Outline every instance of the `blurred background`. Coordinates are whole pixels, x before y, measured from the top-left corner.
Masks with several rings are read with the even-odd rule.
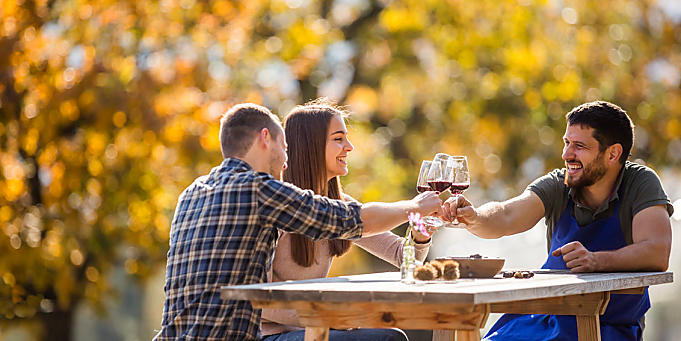
[[[476,205],[517,195],[535,178],[563,165],[560,159],[565,112],[584,102],[603,98],[625,108],[637,126],[632,159],[656,169],[675,208],[671,271],[681,271],[679,228],[681,216],[681,7],[679,0],[625,1],[500,0],[494,1],[433,0],[234,0],[3,0],[0,5],[0,340],[149,340],[160,325],[169,224],[180,191],[221,161],[218,138],[218,118],[233,104],[247,101],[263,104],[282,117],[294,106],[323,95],[348,106],[350,138],[356,149],[349,156],[350,174],[343,179],[345,191],[362,201],[403,199],[414,196],[419,163],[439,152],[468,155],[473,183],[467,194]],[[507,258],[506,268],[538,268],[546,256],[545,228],[543,223],[523,234],[498,240],[481,240],[460,230],[438,231],[429,257],[474,254]],[[681,286],[678,282],[651,288],[653,306],[647,316],[646,340],[672,340],[681,333]],[[397,270],[355,247],[333,264],[332,275]],[[413,333],[412,339],[428,338],[427,333]]]

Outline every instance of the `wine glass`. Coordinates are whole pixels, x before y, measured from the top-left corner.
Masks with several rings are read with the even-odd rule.
[[[444,192],[451,184],[453,174],[450,171],[447,166],[447,161],[450,156],[443,153],[437,153],[433,161],[423,161],[422,167],[417,185],[417,189],[422,191],[431,190],[439,192]],[[424,223],[433,227],[438,228],[446,224],[446,222],[437,217],[427,216],[423,218]],[[430,166],[428,170],[423,169],[425,162],[430,162]]]
[[[453,177],[452,182],[450,187],[450,191],[453,195],[460,196],[464,191],[470,187],[470,175],[466,156],[451,156],[447,162],[449,168],[451,167]],[[457,217],[452,221],[452,224],[459,224]]]
[[[428,160],[423,160],[420,167],[419,176],[417,182],[417,192],[420,193],[430,190],[430,187],[427,182],[427,177],[432,164],[432,161]]]
[[[449,163],[450,155],[443,153],[437,153],[430,168],[427,178],[427,183],[433,190],[441,193],[447,190],[451,186],[453,179],[453,173]]]

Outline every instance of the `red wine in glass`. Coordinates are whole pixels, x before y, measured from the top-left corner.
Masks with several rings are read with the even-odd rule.
[[[449,188],[452,184],[451,182],[445,181],[428,181],[427,183],[433,191],[442,192],[443,192]]]
[[[450,189],[450,190],[452,193],[453,194],[461,194],[470,187],[470,183],[466,182],[467,183],[452,183]]]
[[[417,192],[419,193],[423,193],[423,192],[431,190],[430,186],[419,186],[421,185],[417,186]]]

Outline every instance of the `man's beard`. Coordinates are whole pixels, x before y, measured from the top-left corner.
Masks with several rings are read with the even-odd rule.
[[[607,170],[603,162],[604,152],[600,152],[595,159],[591,163],[587,165],[583,165],[582,175],[579,179],[573,180],[570,178],[568,170],[566,168],[566,173],[565,182],[566,186],[577,189],[579,189],[593,185],[605,175]]]
[[[280,180],[280,182],[283,178],[283,174],[282,176],[283,171],[282,167],[283,163],[276,155],[272,155],[270,158],[269,165],[270,167],[269,172],[276,180]]]

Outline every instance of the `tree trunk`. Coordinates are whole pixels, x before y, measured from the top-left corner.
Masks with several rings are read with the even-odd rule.
[[[63,311],[57,310],[51,313],[45,313],[40,316],[43,328],[42,333],[42,340],[47,341],[53,340],[68,341],[72,339],[72,330],[73,310]]]

